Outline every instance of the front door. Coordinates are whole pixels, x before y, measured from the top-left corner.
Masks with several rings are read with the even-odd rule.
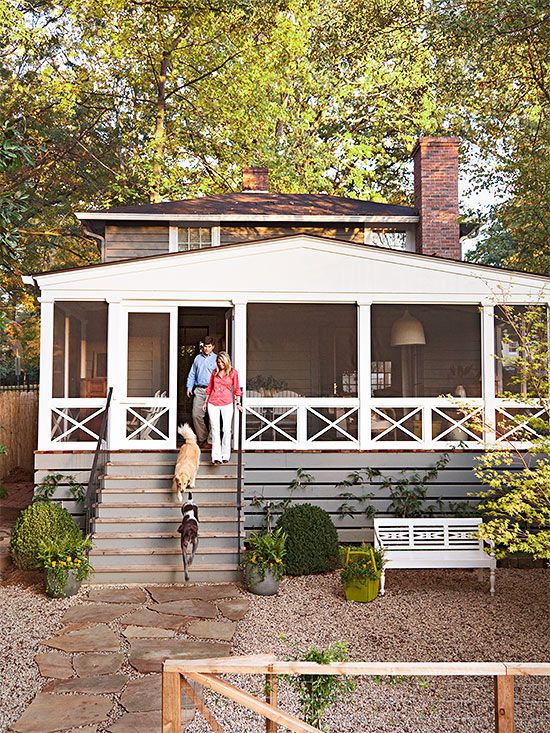
[[[176,448],[177,398],[177,307],[147,308],[129,308],[124,321],[124,337],[122,343],[126,344],[124,371],[124,397],[121,403],[124,434],[121,447],[136,449]]]

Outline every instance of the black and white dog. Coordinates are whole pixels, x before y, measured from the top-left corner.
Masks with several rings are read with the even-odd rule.
[[[183,517],[182,521],[177,530],[180,535],[181,549],[184,568],[185,580],[189,580],[188,568],[192,563],[198,546],[199,532],[199,525],[198,508],[193,500],[192,493],[189,492],[187,500],[181,509]]]

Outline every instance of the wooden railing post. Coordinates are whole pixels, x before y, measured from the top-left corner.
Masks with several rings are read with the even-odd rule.
[[[266,702],[275,707],[277,706],[278,694],[278,678],[276,674],[268,673],[265,678],[266,680]],[[278,733],[278,725],[276,721],[266,718],[266,733]]]
[[[514,675],[500,675],[494,677],[495,720],[495,729],[496,733],[514,733]]]
[[[162,733],[181,733],[182,722],[181,713],[181,701],[180,672],[163,671],[162,678]]]

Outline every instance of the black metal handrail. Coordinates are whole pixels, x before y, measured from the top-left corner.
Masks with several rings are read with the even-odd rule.
[[[109,411],[113,389],[111,386],[108,391],[105,408],[102,414],[102,419],[91,469],[84,503],[85,511],[85,526],[86,534],[90,533],[91,527],[92,511],[97,498],[97,494],[99,486],[99,478],[105,467],[105,458],[107,453],[105,440],[107,432]]]
[[[241,559],[241,531],[242,497],[242,467],[243,463],[242,459],[243,455],[243,416],[244,408],[241,410],[237,410],[238,414],[238,439],[237,462],[237,511],[238,525],[237,529],[238,539],[238,548],[237,553],[239,566]]]

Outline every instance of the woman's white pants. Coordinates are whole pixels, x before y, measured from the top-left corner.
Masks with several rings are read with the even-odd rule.
[[[233,413],[233,403],[219,406],[208,403],[208,413],[211,427],[212,445],[212,461],[229,461],[231,450],[231,432]],[[223,439],[221,434],[223,428]]]

